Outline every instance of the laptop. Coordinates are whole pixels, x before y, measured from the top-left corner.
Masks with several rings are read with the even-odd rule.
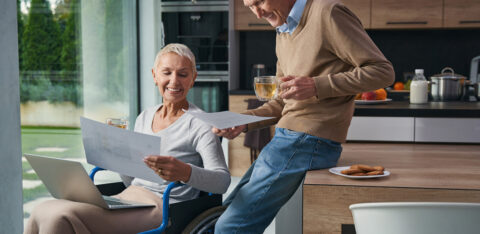
[[[153,204],[145,204],[123,200],[107,196],[103,196],[88,175],[80,162],[44,156],[28,154],[24,154],[25,157],[53,197],[72,201],[92,204],[107,209],[119,209],[145,207],[153,207]]]

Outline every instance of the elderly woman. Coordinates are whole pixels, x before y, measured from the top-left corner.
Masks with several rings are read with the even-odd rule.
[[[144,158],[145,164],[166,181],[163,185],[136,178],[122,176],[122,180],[128,187],[115,197],[127,200],[146,203],[155,204],[154,208],[147,208],[125,209],[112,211],[88,204],[62,200],[54,200],[45,202],[36,207],[31,216],[26,227],[25,233],[44,233],[48,234],[63,233],[135,233],[155,228],[161,224],[162,212],[162,194],[169,181],[180,181],[186,184],[171,191],[171,198],[174,202],[192,199],[197,197],[200,190],[215,193],[225,193],[230,183],[230,177],[218,137],[211,132],[211,127],[190,115],[185,114],[184,110],[197,111],[203,111],[186,100],[187,92],[192,88],[197,75],[194,56],[188,48],[181,44],[168,44],[157,54],[152,72],[154,82],[163,97],[163,104],[146,109],[137,117],[134,131],[161,137],[161,155],[150,155]]]

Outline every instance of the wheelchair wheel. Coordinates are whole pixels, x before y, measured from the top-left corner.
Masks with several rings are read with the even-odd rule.
[[[183,231],[182,234],[207,234],[214,233],[215,224],[222,213],[225,211],[226,207],[224,206],[218,206],[207,210],[202,213],[190,222]]]

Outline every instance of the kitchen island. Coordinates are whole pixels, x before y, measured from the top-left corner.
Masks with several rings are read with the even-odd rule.
[[[392,101],[384,104],[372,105],[360,105],[356,104],[353,119],[346,139],[351,142],[355,141],[382,142],[410,142],[427,143],[431,142],[444,143],[467,143],[480,144],[480,102],[430,102],[426,104],[411,104],[406,101]],[[229,168],[233,176],[242,176],[250,165],[250,152],[249,148],[243,146],[245,134],[242,134],[233,140],[229,141],[228,145]],[[238,113],[245,111],[247,108],[247,99],[256,99],[253,91],[243,90],[237,90],[235,91],[230,91],[229,102],[229,110]]]
[[[391,172],[391,176],[373,179],[352,179],[332,174],[327,169],[308,172],[303,185],[302,208],[303,233],[354,233],[352,216],[348,207],[352,204],[367,202],[389,202],[412,201],[449,202],[480,202],[480,145],[438,144],[375,143],[346,143],[338,166],[349,166],[355,164],[382,165]]]

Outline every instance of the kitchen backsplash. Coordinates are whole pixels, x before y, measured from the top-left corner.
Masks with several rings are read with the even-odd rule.
[[[395,69],[396,81],[403,81],[405,72],[413,72],[415,68],[423,68],[427,77],[439,73],[446,66],[452,67],[456,73],[461,74],[468,77],[470,73],[470,62],[473,57],[480,55],[480,29],[476,29],[434,30],[430,29],[428,30],[369,30],[367,31],[373,40],[385,55],[392,63]],[[262,63],[266,65],[268,74],[274,74],[276,61],[275,52],[275,31],[242,31],[240,34],[240,75],[241,79],[240,86],[241,89],[251,89],[248,81],[253,64]]]

